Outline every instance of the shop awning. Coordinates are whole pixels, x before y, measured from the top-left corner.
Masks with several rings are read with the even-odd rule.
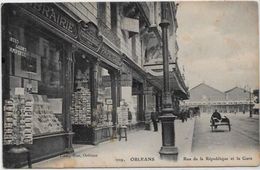
[[[173,94],[177,95],[180,98],[184,100],[184,99],[188,99],[189,96],[188,91],[188,89],[187,91],[185,86],[184,88],[176,74],[174,72],[170,72],[170,91],[174,93]],[[163,91],[164,86],[163,81],[163,76],[154,76],[150,74],[148,78],[149,78],[149,80]]]
[[[179,79],[175,72],[171,72],[170,75],[170,83],[171,91],[173,91],[175,95],[176,95],[183,99],[188,99],[189,97],[188,89],[187,89],[185,85],[181,85],[183,84],[179,81],[183,81],[184,80],[179,80]]]

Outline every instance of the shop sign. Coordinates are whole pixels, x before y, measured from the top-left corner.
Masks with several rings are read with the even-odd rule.
[[[79,41],[85,45],[92,50],[96,52],[108,60],[117,65],[120,65],[121,59],[119,55],[112,49],[110,47],[103,43],[103,39],[101,35],[99,35],[99,31],[97,27],[94,23],[90,22],[86,23],[83,21],[82,20],[79,24]]]
[[[15,88],[15,95],[24,95],[24,88],[17,88],[19,87]]]
[[[76,37],[77,35],[77,22],[67,16],[66,15],[63,11],[58,8],[53,4],[47,3],[25,3],[27,4],[22,4],[23,8],[43,19],[47,22],[56,27],[62,30],[66,33],[72,36],[72,37]]]
[[[40,61],[40,57],[34,54],[27,50],[27,48],[20,44],[20,41],[16,38],[12,36],[10,36],[9,39],[9,52],[13,54],[15,54],[15,59],[14,57],[16,67],[15,68],[15,75],[18,76],[29,78],[29,77],[28,73],[33,73],[33,75],[31,77],[31,79],[41,80],[40,71],[41,73]]]
[[[87,47],[101,55],[108,60],[117,65],[120,65],[121,59],[121,57],[112,49],[108,46],[103,43],[103,39],[101,35],[99,35],[99,31],[97,27],[94,23],[90,22],[86,23],[83,21],[78,22],[69,17],[67,14],[53,4],[49,3],[29,3],[27,4],[23,4],[22,7],[26,10],[37,16],[53,26],[58,29],[61,30],[69,35],[73,38],[78,40]]]
[[[10,44],[11,43],[12,43],[9,48],[9,52],[12,53],[13,53],[20,56],[26,57],[26,55],[27,49],[21,45],[19,44],[19,40],[13,37],[9,37]]]
[[[104,44],[98,52],[98,53],[113,63],[117,65],[120,65],[121,60],[120,56],[111,49],[106,45]]]
[[[36,58],[32,57],[28,54],[27,49],[23,46],[18,43],[20,43],[19,40],[13,37],[9,37],[10,46],[9,48],[9,52],[19,56],[21,57],[21,69],[28,72],[36,73],[37,71],[37,62]]]
[[[79,24],[79,41],[88,47],[92,50],[96,52],[100,49],[103,42],[103,40],[102,36],[98,35],[98,29],[96,25],[94,23],[90,22],[86,23],[83,21],[82,20]]]
[[[112,99],[106,99],[106,104],[108,105],[112,105],[113,104]]]

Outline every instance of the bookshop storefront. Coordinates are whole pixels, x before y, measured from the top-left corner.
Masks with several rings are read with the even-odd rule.
[[[96,144],[109,138],[112,134],[112,128],[116,123],[116,107],[120,100],[118,92],[120,88],[118,78],[120,60],[120,56],[107,45],[103,41],[102,37],[98,35],[98,29],[92,22],[84,23],[77,18],[67,14],[59,7],[54,4],[38,4],[16,4],[18,5],[5,4],[2,9],[2,46],[3,52],[2,56],[3,104],[3,158],[5,167],[18,167],[24,165],[26,161],[26,156],[22,155],[10,154],[10,149],[16,146],[24,146],[30,150],[32,161],[35,162],[65,153],[73,152],[72,143],[87,143]],[[110,87],[104,86],[103,77],[109,77]]]

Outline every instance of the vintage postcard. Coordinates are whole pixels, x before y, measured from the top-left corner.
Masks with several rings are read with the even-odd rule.
[[[260,161],[259,142],[259,6],[257,1],[137,1],[130,2],[90,1],[44,2],[21,2],[1,3],[2,85],[2,167],[7,168],[130,168],[155,167],[159,168],[172,167],[201,167],[258,166]]]

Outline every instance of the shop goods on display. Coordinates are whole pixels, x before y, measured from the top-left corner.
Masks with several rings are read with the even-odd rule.
[[[17,98],[13,98],[9,100],[5,100],[4,111],[4,136],[3,141],[4,145],[15,145],[28,144],[32,144],[33,142],[32,127],[32,102],[21,97]]]
[[[72,118],[72,124],[85,125],[91,125],[91,94],[89,90],[90,89],[82,88],[80,89],[82,90],[74,92],[72,95],[72,105],[70,109]]]
[[[32,99],[33,107],[33,135],[37,135],[44,134],[59,132],[64,131],[64,130],[61,123],[50,108],[50,104],[48,101],[48,100],[47,96],[43,95],[35,95],[33,94],[28,96]]]
[[[29,94],[24,97],[18,98],[13,98],[5,101],[4,112],[4,144],[9,145],[32,144],[33,142],[33,135],[39,135],[63,131],[62,124],[51,110],[50,105],[46,96],[31,94]]]
[[[97,125],[95,126],[99,127],[108,126],[109,124],[109,122],[107,122],[107,118],[105,114],[104,116],[104,113],[99,113],[97,123]]]

